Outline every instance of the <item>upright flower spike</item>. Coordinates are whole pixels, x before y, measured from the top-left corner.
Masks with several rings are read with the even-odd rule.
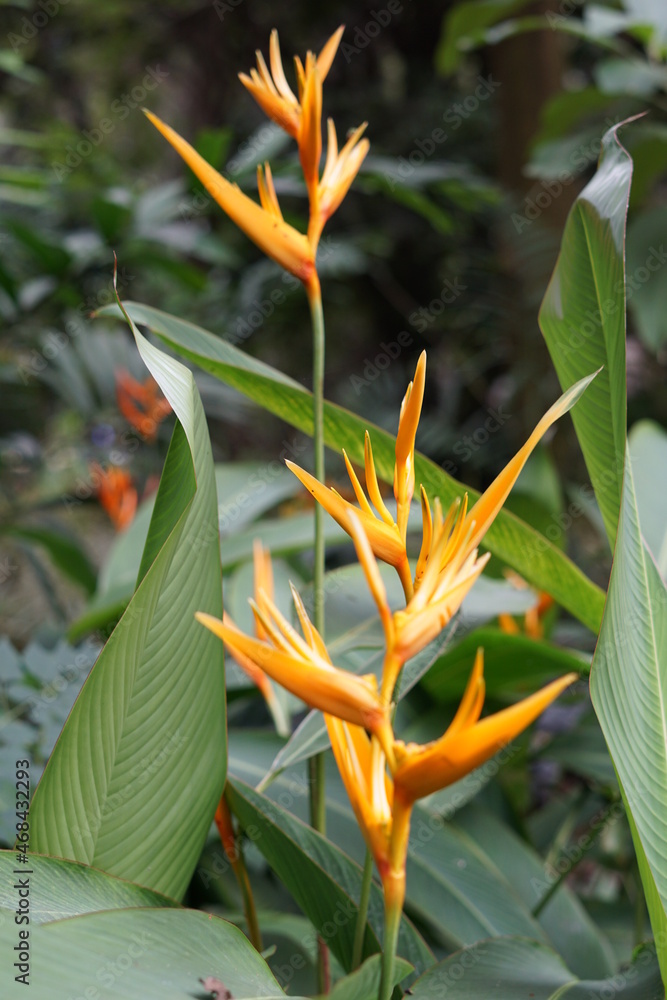
[[[264,253],[302,281],[309,291],[317,285],[314,251],[306,236],[284,221],[276,210],[277,202],[271,181],[267,179],[267,189],[273,190],[270,209],[258,204],[242,192],[237,185],[231,183],[205,161],[195,149],[169,126],[152,113],[145,111],[147,117],[179,154],[215,200],[230,218]]]
[[[441,738],[424,746],[396,742],[394,746],[396,765],[393,771],[395,797],[409,804],[455,782],[482,764],[506,745],[533,722],[553,700],[578,679],[575,673],[568,674],[553,682],[534,694],[511,706],[479,721],[484,700],[483,655],[479,649],[471,676],[458,711],[451,725]]]

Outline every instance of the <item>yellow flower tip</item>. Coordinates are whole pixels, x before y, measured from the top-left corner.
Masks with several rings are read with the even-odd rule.
[[[314,194],[317,190],[319,178],[319,166],[322,150],[321,125],[322,103],[322,81],[312,53],[308,53],[306,61],[305,78],[302,100],[302,111],[298,134],[299,154],[305,181],[308,191]]]
[[[396,767],[394,775],[396,793],[414,801],[451,784],[478,767],[510,742],[525,729],[566,689],[578,680],[577,673],[569,673],[514,705],[476,722],[472,721],[479,708],[479,683],[476,692],[472,690],[472,676],[462,702],[465,706],[465,719],[460,719],[461,709],[442,738],[422,747],[412,745],[395,747]]]
[[[317,66],[322,82],[326,78],[337,52],[343,34],[345,29],[345,25],[340,25],[325,44],[317,58]]]
[[[568,412],[579,400],[590,383],[599,374],[599,370],[575,383],[553,404],[538,423],[526,442],[500,473],[471,509],[467,517],[467,527],[474,524],[474,529],[470,534],[467,545],[469,551],[477,547],[498,514],[531,453],[553,423]]]
[[[426,352],[422,351],[417,364],[414,379],[409,385],[401,405],[395,451],[394,494],[398,505],[397,522],[401,536],[405,541],[410,505],[413,497],[415,481],[414,460],[415,439],[422,409],[425,383]]]

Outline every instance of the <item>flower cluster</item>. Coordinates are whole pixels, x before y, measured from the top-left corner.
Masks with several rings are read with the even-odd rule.
[[[295,56],[297,94],[290,87],[283,68],[277,31],[272,31],[268,67],[260,50],[256,53],[257,65],[248,75],[240,74],[241,81],[267,115],[296,141],[309,201],[309,221],[307,234],[302,233],[283,219],[269,163],[257,167],[259,205],[208,164],[195,149],[155,115],[146,111],[147,117],[170,143],[229,217],[264,253],[301,280],[311,298],[319,296],[319,281],[316,268],[317,247],[324,226],[343,200],[369,149],[368,139],[362,139],[365,123],[355,129],[339,151],[335,125],[330,118],[327,124],[327,152],[324,167],[320,175],[320,162],[322,154],[322,86],[336,54],[343,31],[341,26],[330,38],[318,56],[309,51],[304,61]]]
[[[453,617],[490,557],[478,554],[478,547],[496,517],[532,450],[553,422],[572,407],[591,380],[586,378],[572,387],[547,412],[523,446],[469,511],[466,495],[444,514],[437,498],[432,502],[421,486],[422,543],[413,571],[407,553],[408,516],[415,487],[415,439],[424,393],[426,356],[422,354],[400,410],[393,481],[396,510],[395,519],[381,496],[370,440],[365,436],[365,492],[347,456],[343,454],[358,505],[349,502],[292,463],[287,464],[316,499],[351,536],[384,629],[385,653],[380,685],[374,676],[357,676],[333,665],[322,636],[311,623],[298,593],[292,588],[300,632],[282,615],[273,601],[264,555],[256,559],[256,589],[252,607],[256,622],[256,636],[246,636],[226,615],[223,621],[198,613],[199,621],[220,637],[243,668],[268,676],[311,706],[323,712],[336,761],[352,805],[383,882],[387,907],[401,909],[405,890],[405,866],[411,809],[417,800],[456,781],[480,765],[519,734],[578,676],[569,673],[513,706],[481,719],[485,690],[482,650],[478,654],[456,715],[442,737],[426,745],[406,744],[395,736],[392,724],[394,689],[404,664],[427,646]],[[377,558],[396,568],[405,592],[405,607],[391,611]]]

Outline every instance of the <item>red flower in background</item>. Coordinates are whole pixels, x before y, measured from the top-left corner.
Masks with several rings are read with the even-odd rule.
[[[95,463],[90,467],[96,487],[96,494],[99,502],[105,510],[118,531],[125,529],[133,520],[138,502],[138,495],[131,476],[127,470],[116,466],[109,466],[106,472],[99,464]]]
[[[144,382],[140,382],[123,369],[116,371],[116,388],[118,407],[125,418],[146,441],[151,442],[155,440],[159,425],[171,411],[170,403],[162,396],[155,380],[150,375]]]

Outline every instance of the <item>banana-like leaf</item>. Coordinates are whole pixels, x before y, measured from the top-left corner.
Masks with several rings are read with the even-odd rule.
[[[313,434],[312,396],[303,386],[277,370],[250,357],[228,343],[191,323],[139,303],[128,303],[126,307],[134,321],[147,326],[177,352],[252,399],[267,410],[308,434]],[[557,548],[543,536],[508,511],[502,510],[485,537],[484,545],[538,589],[549,591],[558,602],[592,630],[597,633],[602,615],[605,594]],[[327,402],[325,406],[325,443],[339,452],[343,447],[353,461],[364,463],[364,431],[368,428],[371,432],[375,462],[378,473],[386,482],[393,482],[395,437],[341,407]],[[465,487],[424,456],[417,454],[415,458],[416,480],[423,484],[431,496],[439,496],[445,508],[466,491]],[[114,307],[104,307],[98,315],[119,315]],[[474,490],[468,490],[472,503],[479,496]]]
[[[640,864],[656,938],[659,925],[664,927],[667,901],[667,588],[642,537],[634,486],[632,463],[627,455],[620,521],[605,613],[591,672],[591,696],[615,766],[627,807],[632,819]],[[667,982],[667,941],[663,934],[658,944],[658,953],[664,977]]]
[[[30,855],[30,864],[25,866],[31,873],[28,879],[30,890],[30,924],[36,925],[96,911],[142,907],[178,907],[175,901],[151,890],[78,863],[37,855]],[[17,891],[13,884],[22,877],[16,861],[16,851],[4,851],[0,852],[0,912],[6,912],[13,924],[17,903]]]
[[[508,634],[497,628],[488,626],[477,629],[451,644],[449,650],[439,657],[423,681],[423,687],[440,702],[458,701],[465,686],[476,651],[481,646],[484,650],[484,673],[487,696],[503,698],[532,690],[554,676],[572,671],[588,673],[588,662],[577,651],[555,646],[548,642],[519,634]]]
[[[615,1000],[662,1000],[663,996],[658,966],[653,949],[647,946],[636,954],[631,965],[610,978],[602,980],[579,980],[554,952],[538,943],[518,938],[508,938],[500,941],[484,941],[473,947],[457,953],[427,971],[412,987],[412,1000],[467,1000],[488,1000],[519,1000],[524,997],[533,1000],[590,1000],[609,997]]]
[[[273,870],[289,889],[298,905],[314,925],[343,967],[350,971],[357,912],[363,870],[337,847],[305,823],[240,781],[234,780],[227,785],[231,808],[247,834],[264,856]],[[417,971],[422,971],[434,962],[431,952],[415,928],[404,915],[399,932],[398,954],[411,963]],[[383,915],[382,892],[374,882],[371,887],[367,926],[364,944],[364,956],[368,957],[379,950],[382,939]]]
[[[351,974],[337,981],[333,988],[328,994],[320,996],[315,1000],[377,1000],[381,975],[381,955],[373,955]],[[394,971],[394,985],[400,983],[412,970],[411,965],[398,957]]]
[[[99,912],[31,927],[29,942],[30,956],[28,979],[18,983],[9,973],[3,978],[3,1000],[18,1000],[32,994],[40,1000],[73,1000],[79,998],[118,1000],[181,1000],[211,997],[201,982],[213,977],[224,985],[235,1000],[282,999],[285,995],[266,964],[237,927],[211,914],[199,911],[137,908]],[[16,925],[8,920],[0,929],[0,946],[8,964],[16,953],[12,950],[19,942]]]
[[[572,416],[612,549],[617,532],[623,474],[626,430],[625,310],[625,227],[632,172],[632,160],[617,138],[618,125],[605,132],[598,171],[577,198],[566,223],[560,254],[539,314],[539,322],[561,384],[564,388],[592,370],[603,368]]]
[[[225,781],[226,753],[224,668],[221,644],[194,620],[197,609],[220,616],[222,600],[216,492],[212,458],[204,411],[191,372],[151,344],[133,327],[138,350],[178,417],[157,496],[140,571],[140,582],[128,607],[88,677],[57,742],[34,797],[31,813],[31,848],[37,852],[80,861],[179,899],[185,891],[205,840]]]

